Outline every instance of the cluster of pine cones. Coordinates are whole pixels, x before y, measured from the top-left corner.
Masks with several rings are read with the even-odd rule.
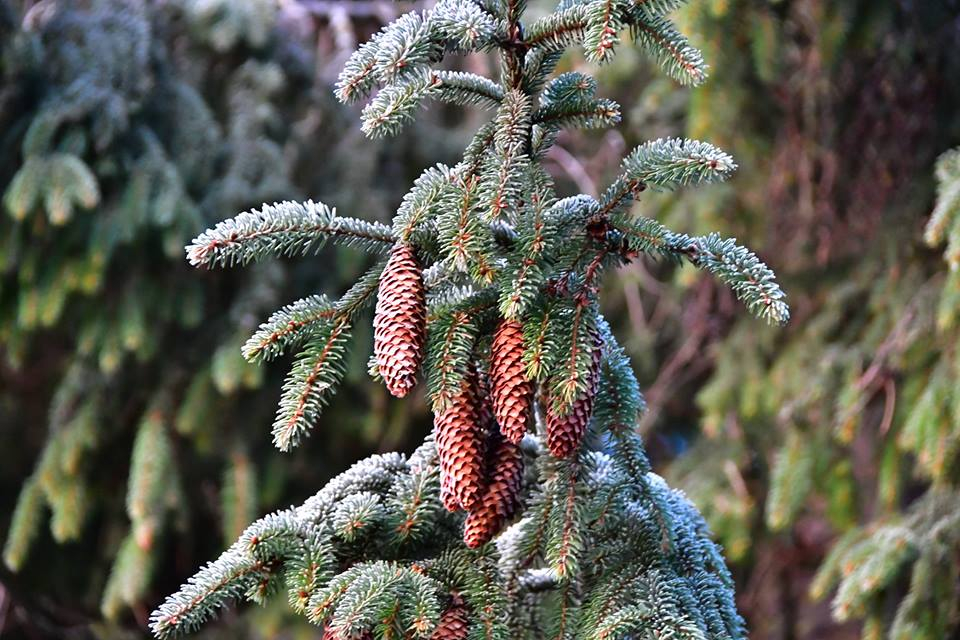
[[[494,332],[488,374],[474,363],[464,377],[459,391],[435,417],[435,440],[439,454],[442,498],[447,509],[468,511],[463,540],[471,548],[482,546],[493,537],[518,506],[523,470],[523,460],[520,443],[531,421],[535,385],[527,378],[524,360],[523,326],[519,321],[502,319]],[[416,384],[416,376],[423,359],[426,331],[426,305],[423,279],[413,246],[399,242],[393,249],[380,281],[374,321],[374,354],[378,369],[390,393],[403,398]],[[574,402],[568,412],[562,415],[552,411],[552,403],[546,403],[546,446],[555,457],[566,458],[577,453],[591,416],[599,378],[600,336],[595,334],[592,369],[586,392]]]

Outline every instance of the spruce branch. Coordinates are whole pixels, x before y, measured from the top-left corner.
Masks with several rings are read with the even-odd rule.
[[[583,41],[585,28],[589,24],[587,4],[577,3],[536,20],[528,27],[524,40],[529,47],[547,52],[559,52]]]
[[[458,394],[463,380],[468,371],[470,358],[479,328],[473,317],[465,311],[455,309],[438,315],[431,324],[428,336],[426,361],[428,365],[427,390],[435,413],[440,413],[447,409],[452,398]]]
[[[393,226],[395,235],[402,241],[408,241],[411,235],[418,226],[436,217],[442,197],[447,190],[451,188],[455,177],[454,171],[441,163],[425,170],[416,180],[409,192],[405,195],[395,216]]]
[[[549,79],[551,73],[553,73],[562,56],[562,51],[550,51],[543,49],[533,49],[526,54],[525,61],[523,83],[522,88],[529,95],[534,95],[542,89],[544,85]]]
[[[653,15],[664,15],[672,12],[687,4],[690,0],[633,0],[632,5],[632,11],[641,10]]]
[[[629,217],[623,214],[617,214],[611,218],[610,223],[611,227],[620,233],[624,252],[628,256],[644,254],[652,254],[656,256],[674,259],[680,258],[672,246],[673,233],[658,221],[643,216]]]
[[[439,85],[436,98],[448,103],[460,105],[474,105],[489,108],[496,108],[503,99],[503,91],[501,87],[487,78],[473,73],[441,70],[432,73]]]
[[[336,211],[321,203],[308,202],[282,202],[264,206],[259,210],[254,210],[223,221],[197,237],[186,249],[189,262],[193,265],[228,266],[244,264],[270,256],[301,255],[318,251],[328,239],[375,253],[385,252],[393,243],[393,232],[384,225],[336,215]]]
[[[615,47],[619,42],[619,32],[625,28],[623,18],[632,3],[627,0],[592,0],[587,4],[586,13],[587,21],[583,45],[585,49],[587,59],[593,62],[602,63],[609,61],[613,56]]]
[[[936,246],[946,241],[947,245],[945,259],[953,271],[960,269],[960,148],[942,154],[937,160],[935,172],[938,183],[936,204],[924,231],[924,240],[930,246]]]
[[[498,86],[482,76],[463,72],[443,71],[425,71],[411,75],[406,81],[385,86],[364,109],[362,115],[364,133],[373,139],[395,135],[412,121],[416,110],[426,98],[432,98],[459,105],[476,105],[488,107],[496,106],[502,98],[502,91]]]
[[[621,118],[620,107],[615,101],[604,99],[584,99],[582,100],[569,100],[553,103],[545,107],[538,109],[533,119],[535,123],[550,129],[557,129],[571,127],[590,129],[612,127],[619,123]]]
[[[276,537],[277,533],[293,538],[303,531],[303,525],[294,519],[291,512],[280,512],[266,517],[252,524],[237,541],[215,561],[208,564],[186,582],[177,593],[167,598],[150,616],[150,628],[157,638],[167,638],[191,632],[199,627],[232,601],[246,597],[252,588],[278,568],[279,558],[259,558],[254,554],[262,537]]]
[[[706,80],[708,68],[700,51],[691,45],[685,35],[678,31],[671,21],[659,15],[653,15],[639,7],[630,14],[630,23],[634,39],[660,66],[670,77],[683,85],[698,86]]]
[[[434,8],[430,17],[431,24],[448,40],[453,41],[458,48],[467,51],[491,48],[503,28],[489,12],[472,0],[442,0]]]
[[[35,473],[25,483],[21,489],[12,516],[11,523],[3,549],[3,562],[12,571],[17,571],[22,567],[31,544],[39,532],[42,517],[45,506],[43,492]]]
[[[479,188],[483,219],[488,223],[497,220],[503,215],[510,215],[516,212],[522,196],[523,177],[527,174],[529,162],[526,150],[530,129],[530,100],[518,90],[512,90],[507,95],[497,115],[496,121],[496,132],[493,142],[494,151],[484,168]]]
[[[546,257],[551,256],[556,245],[557,218],[549,213],[555,202],[550,185],[542,183],[533,187],[531,195],[531,207],[529,213],[521,218],[518,225],[518,240],[512,253],[509,257],[507,268],[503,270],[499,285],[500,292],[499,305],[501,313],[506,319],[516,319],[524,316],[526,312],[535,302],[539,294],[546,285],[550,264]]]
[[[4,195],[4,201],[9,214],[16,220],[24,220],[31,211],[42,204],[51,223],[60,226],[70,222],[76,205],[90,210],[100,202],[100,189],[96,176],[82,159],[70,153],[53,153],[46,156],[30,155],[12,179]]]
[[[424,99],[438,95],[440,91],[441,81],[438,75],[425,72],[402,83],[389,85],[380,91],[377,95],[362,111],[362,131],[368,136],[374,139],[394,135],[413,120],[413,115]]]
[[[777,283],[773,272],[749,250],[736,244],[735,239],[724,239],[715,233],[701,237],[673,236],[670,248],[684,255],[695,265],[712,273],[731,288],[752,313],[772,323],[785,324],[789,319],[789,309],[784,301],[785,295]]]
[[[438,240],[446,247],[446,254],[452,264],[458,271],[469,274],[481,284],[490,284],[495,274],[496,264],[492,257],[493,247],[492,233],[488,225],[484,223],[479,212],[480,197],[479,182],[474,176],[463,179],[458,178],[444,203],[444,211],[437,219]]]
[[[427,68],[428,63],[436,61],[441,53],[441,49],[432,31],[431,21],[417,12],[410,12],[402,16],[382,30],[376,39],[374,70],[380,82],[386,83],[388,87],[405,80],[412,80],[421,75]]]
[[[245,359],[250,362],[268,361],[284,354],[287,349],[298,347],[323,323],[332,319],[336,312],[335,305],[324,295],[312,295],[290,304],[273,313],[268,320],[260,325],[258,329],[241,348]]]
[[[737,167],[732,157],[710,144],[693,140],[674,138],[667,138],[644,143],[633,150],[621,164],[622,173],[604,193],[601,199],[603,214],[610,214],[630,202],[638,192],[648,185],[668,189],[695,184],[708,183],[725,180]]]
[[[284,384],[284,389],[273,427],[274,445],[285,451],[298,444],[302,437],[308,433],[345,373],[345,358],[352,325],[357,313],[371,302],[379,284],[380,275],[386,263],[382,262],[369,270],[337,303],[331,318],[308,337],[305,348],[301,351]]]
[[[570,101],[582,101],[594,98],[597,90],[597,79],[579,72],[566,72],[547,82],[540,97],[540,103],[543,108],[552,105],[562,104]]]
[[[376,86],[377,76],[375,69],[377,62],[376,54],[379,40],[382,35],[381,31],[369,41],[360,46],[348,59],[339,75],[335,91],[337,97],[343,104],[351,104],[363,99],[369,95]]]
[[[339,317],[321,330],[306,346],[297,359],[285,382],[273,429],[274,445],[285,452],[298,444],[300,440],[311,428],[333,392],[334,386],[340,382],[345,372],[344,360],[352,326],[348,318]]]

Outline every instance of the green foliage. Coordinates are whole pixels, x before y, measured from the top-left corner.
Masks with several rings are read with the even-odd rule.
[[[387,376],[382,359],[422,348],[426,392],[438,417],[437,429],[413,455],[386,454],[365,458],[301,505],[257,519],[218,559],[201,569],[151,615],[151,629],[161,639],[193,631],[237,598],[259,602],[284,589],[293,608],[333,637],[430,637],[450,603],[465,602],[470,638],[583,638],[660,637],[730,639],[746,636],[733,599],[733,582],[702,518],[686,498],[652,473],[636,426],[645,405],[628,359],[599,310],[600,276],[643,255],[687,260],[719,277],[758,317],[785,323],[788,310],[769,269],[747,250],[714,234],[697,238],[673,232],[651,219],[634,219],[623,206],[647,185],[671,187],[722,180],[736,168],[730,156],[705,143],[664,138],[637,148],[602,201],[583,195],[560,199],[540,162],[561,129],[609,126],[621,118],[617,104],[596,96],[597,82],[578,72],[547,80],[557,60],[547,54],[577,44],[596,61],[609,61],[619,31],[652,21],[674,3],[655,3],[643,10],[628,2],[565,4],[527,28],[521,24],[524,2],[480,3],[450,0],[424,13],[410,12],[385,27],[351,56],[341,73],[336,95],[345,103],[366,99],[361,128],[371,139],[398,132],[425,98],[496,107],[496,113],[470,143],[460,164],[427,168],[403,200],[390,228],[338,217],[326,205],[285,203],[227,220],[195,240],[188,253],[194,264],[228,266],[272,254],[309,251],[329,237],[377,254],[392,245],[390,263],[375,265],[337,302],[314,296],[279,310],[246,344],[249,359],[266,359],[291,348],[299,354],[284,387],[273,440],[283,451],[297,444],[318,421],[321,408],[343,378],[347,346],[361,310],[378,295],[376,368]],[[515,445],[492,435],[485,498],[519,500],[521,510],[514,518],[510,503],[491,502],[500,536],[474,545],[464,532],[483,512],[474,508],[468,516],[443,508],[440,459],[455,452],[438,425],[447,420],[476,420],[481,432],[492,336],[503,318],[520,321],[524,340],[518,345],[537,399],[520,448],[526,467],[515,496],[499,453]],[[432,69],[450,51],[499,49],[500,82]],[[574,417],[586,410],[590,432],[567,459],[556,459],[548,450],[550,415]],[[657,44],[688,54],[674,39]],[[426,316],[424,336],[411,319]]]
[[[324,205],[309,201],[303,204],[287,202],[264,206],[261,210],[243,214],[220,223],[212,229],[197,237],[187,248],[188,260],[195,266],[204,265],[231,266],[278,255],[305,254],[318,251],[329,237],[369,251],[382,251],[394,242],[390,229],[382,224],[341,217]]]
[[[683,631],[697,637],[741,637],[742,625],[731,603],[732,585],[716,546],[706,536],[703,522],[681,494],[669,490],[657,475],[643,474],[637,483],[624,483],[631,466],[646,466],[646,459],[630,460],[598,452],[584,452],[580,461],[560,465],[534,446],[529,453],[549,479],[534,482],[548,493],[539,499],[559,506],[537,517],[535,508],[499,538],[495,550],[469,551],[459,541],[459,516],[446,511],[440,504],[436,457],[431,441],[408,459],[394,454],[373,457],[357,463],[298,508],[272,514],[253,523],[221,557],[205,567],[152,615],[152,629],[161,638],[193,630],[238,596],[256,600],[271,582],[285,589],[311,620],[339,633],[371,631],[378,637],[400,632],[429,637],[448,592],[461,592],[472,609],[471,633],[496,638],[537,637],[549,622],[565,616],[570,626],[564,632],[582,638],[611,638],[614,629],[632,632],[648,629],[663,633]],[[575,579],[582,596],[576,604],[555,598],[553,591]],[[504,608],[513,598],[521,599],[529,621],[504,615]],[[416,511],[410,511],[410,489],[419,487]],[[531,544],[530,538],[542,529],[548,533],[543,543]],[[430,537],[409,536],[411,530],[431,531]],[[666,539],[676,551],[665,555],[661,548]],[[624,437],[640,442],[637,435],[627,431]],[[573,486],[575,501],[564,500]],[[360,534],[367,544],[356,545]]]

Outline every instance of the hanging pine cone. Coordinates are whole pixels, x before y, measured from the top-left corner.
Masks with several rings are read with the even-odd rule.
[[[519,444],[526,431],[529,418],[533,387],[526,375],[526,367],[523,361],[524,345],[522,324],[517,321],[503,319],[500,323],[495,333],[491,349],[492,354],[490,375],[491,379],[494,415],[503,435],[514,444]]]
[[[469,513],[465,523],[464,542],[469,548],[477,548],[490,541],[498,532],[508,517],[512,516],[518,505],[523,473],[523,464],[522,451],[518,445],[496,435],[491,439],[498,442],[490,463],[490,481],[478,506]]]
[[[460,393],[451,400],[445,410],[434,417],[435,435],[440,466],[441,496],[447,509],[452,511],[458,508],[470,509],[477,504],[484,486],[484,452],[485,431],[480,421],[480,409],[476,392],[476,372],[471,372],[462,380]]]
[[[453,594],[451,602],[448,608],[442,614],[438,625],[430,636],[430,640],[465,640],[467,637],[468,626],[469,620],[467,607],[462,597],[458,594]]]
[[[552,402],[548,408],[546,418],[546,441],[548,449],[556,458],[566,458],[574,454],[579,448],[592,414],[599,381],[602,340],[598,332],[593,331],[594,350],[586,389],[582,395],[575,400],[565,415],[560,415],[554,412]]]
[[[374,354],[378,368],[389,392],[396,397],[403,397],[415,386],[417,373],[423,357],[426,319],[424,286],[421,272],[411,245],[402,243],[395,246],[380,279],[374,322]]]

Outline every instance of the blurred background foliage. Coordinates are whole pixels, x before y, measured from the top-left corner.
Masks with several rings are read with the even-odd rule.
[[[11,637],[142,637],[146,611],[258,514],[302,500],[334,474],[372,450],[409,449],[429,428],[423,398],[392,401],[366,376],[366,354],[358,354],[318,433],[291,455],[274,451],[268,432],[285,366],[254,367],[243,362],[238,348],[272,310],[310,289],[338,294],[367,266],[353,254],[329,248],[314,257],[235,271],[192,272],[183,260],[183,245],[206,227],[239,211],[280,199],[313,197],[359,217],[386,220],[421,169],[459,154],[482,114],[438,107],[399,138],[361,145],[356,113],[334,101],[330,89],[345,56],[379,27],[417,3],[347,0],[0,0],[0,435],[3,439],[0,528],[4,533],[0,629]],[[960,143],[960,3],[955,0],[690,0],[678,17],[711,64],[711,79],[701,89],[681,90],[626,50],[600,73],[603,91],[624,105],[624,124],[616,131],[564,136],[548,158],[562,191],[593,193],[613,175],[625,149],[657,136],[684,135],[713,142],[733,154],[741,166],[733,181],[673,197],[647,193],[635,207],[683,232],[735,235],[777,270],[795,314],[788,329],[770,330],[739,310],[731,294],[689,271],[652,263],[631,264],[609,282],[607,315],[630,351],[651,407],[641,426],[657,468],[689,492],[726,548],[754,639],[954,638],[960,621],[960,356],[956,355],[960,298],[960,159],[943,153]],[[315,637],[270,607],[225,622],[210,637]],[[487,67],[490,61],[468,57],[461,65]],[[571,56],[565,70],[585,64]]]

